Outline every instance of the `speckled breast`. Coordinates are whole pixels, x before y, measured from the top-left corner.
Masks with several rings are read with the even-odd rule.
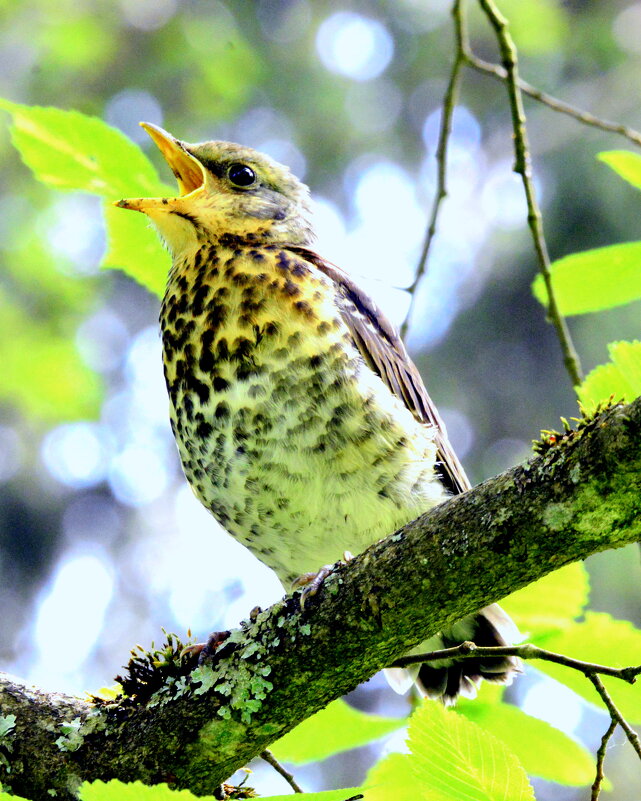
[[[165,374],[170,400],[171,421],[186,476],[198,498],[225,528],[277,572],[283,583],[341,557],[343,550],[357,552],[442,499],[443,491],[434,474],[435,450],[428,427],[422,426],[364,363],[339,312],[332,282],[299,256],[275,246],[230,248],[208,243],[174,264],[161,310]]]

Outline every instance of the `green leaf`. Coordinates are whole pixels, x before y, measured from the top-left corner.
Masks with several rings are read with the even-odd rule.
[[[641,189],[641,155],[630,151],[618,150],[599,152],[597,158],[610,167],[621,177],[637,189]]]
[[[588,612],[583,622],[576,623],[549,636],[542,644],[547,649],[580,660],[615,667],[637,666],[641,661],[641,631],[628,622],[614,619],[609,614]],[[567,686],[587,701],[603,709],[603,704],[591,682],[579,671],[541,660],[536,660],[536,668]],[[632,723],[641,723],[641,687],[611,677],[601,676],[604,684],[624,716]]]
[[[56,189],[83,191],[107,197],[114,200],[127,196],[159,196],[166,193],[166,187],[159,181],[155,168],[140,148],[119,131],[111,127],[98,118],[85,115],[79,112],[46,107],[21,105],[0,98],[0,108],[9,112],[13,119],[13,141],[24,161],[40,181]]]
[[[554,631],[565,628],[581,615],[588,601],[589,589],[589,576],[583,564],[577,562],[553,572],[502,600],[501,604],[514,620],[525,638],[533,641]]]
[[[104,210],[107,229],[108,247],[101,264],[102,268],[120,269],[157,296],[162,298],[170,265],[169,254],[163,248],[157,234],[146,216],[142,214],[107,205]]]
[[[175,191],[160,181],[152,164],[140,148],[120,132],[98,118],[60,109],[21,105],[0,99],[0,108],[9,112],[13,119],[13,140],[23,159],[40,181],[55,189],[83,191],[102,196],[112,201],[125,197],[170,195]],[[108,206],[105,213],[109,246],[101,266],[120,269],[157,295],[162,296],[169,264],[169,258],[144,215]]]
[[[586,251],[569,255],[554,262],[550,267],[553,287],[561,315],[575,315],[598,311],[629,303],[641,298],[641,242],[629,242]],[[548,306],[548,297],[542,276],[538,275],[532,285],[534,295],[544,306]]]
[[[534,795],[524,770],[517,758],[501,741],[455,712],[446,710],[439,704],[427,701],[423,703],[412,716],[408,728],[410,755],[394,754],[384,760],[370,772],[366,782],[366,801],[411,801],[517,801],[534,800]]]
[[[340,699],[330,703],[327,707],[301,723],[297,727],[273,744],[270,749],[279,760],[299,764],[322,760],[340,752],[365,745],[403,727],[407,723],[406,719],[388,718],[364,713],[351,707],[344,701]]]
[[[99,781],[83,784],[80,789],[80,801],[214,801],[214,796],[196,796],[188,790],[172,790],[165,784],[150,786],[145,785],[141,782],[125,783],[115,780],[107,782]],[[306,793],[295,796],[305,801],[342,801],[359,792],[355,789],[343,789],[316,793]],[[292,794],[263,797],[262,801],[291,801]]]
[[[411,755],[396,753],[391,753],[374,766],[368,775],[364,788],[365,801],[420,801],[442,801],[446,801],[450,796],[443,796],[435,791],[427,796],[428,788],[420,786],[419,779],[414,773]]]
[[[548,723],[528,715],[519,708],[505,703],[489,703],[478,698],[474,700],[460,699],[457,708],[467,719],[473,721],[505,744],[518,758],[528,774],[561,784],[576,786],[590,784],[594,777],[594,760],[592,755],[580,744]]]
[[[582,404],[588,411],[593,410],[600,402],[607,401],[612,395],[616,401],[623,399],[628,402],[641,395],[641,342],[637,341],[628,342],[623,341],[608,343],[608,350],[611,361],[592,370],[577,389],[577,394]]]
[[[347,788],[343,789],[327,791],[322,791],[314,793],[291,794],[266,797],[260,796],[261,801],[293,801],[291,799],[305,801],[344,801],[362,792],[359,788]],[[367,795],[362,801],[369,801]]]

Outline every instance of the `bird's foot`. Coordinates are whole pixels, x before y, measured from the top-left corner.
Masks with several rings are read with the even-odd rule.
[[[231,631],[216,631],[211,633],[205,643],[197,643],[184,647],[180,654],[181,659],[188,657],[198,657],[198,664],[201,665],[209,658],[213,656],[217,650],[227,639],[230,635]]]
[[[299,604],[301,611],[304,610],[305,605],[309,597],[316,595],[319,589],[325,580],[333,571],[336,566],[345,564],[355,557],[348,551],[343,551],[343,558],[336,563],[329,565],[325,565],[316,572],[305,573],[296,578],[292,583],[292,591],[302,587]]]

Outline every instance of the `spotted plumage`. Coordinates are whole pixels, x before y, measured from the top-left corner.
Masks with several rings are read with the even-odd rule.
[[[160,314],[171,421],[185,474],[197,497],[226,529],[276,572],[286,588],[299,576],[336,561],[344,551],[359,552],[447,497],[470,487],[464,472],[449,444],[443,424],[396,332],[372,302],[345,273],[313,252],[306,188],[285,168],[251,149],[220,141],[188,146],[155,126],[145,125],[175,173],[182,194],[175,198],[125,200],[118,205],[148,213],[174,257]],[[468,661],[421,668],[418,679],[427,693],[452,699],[460,691],[472,692],[479,677],[507,682],[518,665],[510,660],[494,660],[482,665]],[[429,644],[428,648],[476,637],[480,645],[502,642],[514,634],[510,620],[494,605],[462,621]]]

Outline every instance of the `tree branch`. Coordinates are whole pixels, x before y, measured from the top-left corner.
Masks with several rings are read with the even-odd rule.
[[[539,659],[545,661],[549,661],[581,672],[588,676],[594,674],[600,674],[620,679],[630,684],[634,684],[641,671],[641,666],[635,666],[619,668],[582,661],[538,647],[530,643],[509,646],[487,647],[481,647],[472,642],[465,642],[454,647],[423,654],[415,654],[395,660],[391,667],[404,667],[414,664],[453,658],[479,658],[504,656],[515,657],[525,660]]]
[[[0,715],[15,716],[15,723],[0,741],[0,750],[11,768],[0,767],[0,781],[16,793],[37,799],[50,797],[49,790],[56,790],[58,798],[70,800],[80,780],[117,778],[151,784],[164,781],[197,793],[211,793],[222,781],[292,727],[408,651],[452,621],[494,601],[560,567],[596,552],[640,540],[639,489],[641,481],[641,398],[629,405],[612,407],[574,432],[563,435],[544,453],[444,503],[334,571],[301,613],[297,598],[290,597],[255,616],[221,643],[212,666],[199,667],[188,676],[167,680],[145,704],[130,698],[98,708],[78,699],[41,693],[6,676],[0,684]]]
[[[479,0],[480,7],[486,15],[495,32],[506,76],[505,80],[511,111],[515,156],[514,171],[521,175],[528,211],[528,224],[530,228],[539,266],[546,287],[548,298],[548,316],[556,331],[562,350],[564,363],[573,385],[578,386],[582,380],[582,372],[579,358],[574,346],[567,324],[559,309],[554,292],[550,270],[550,260],[543,232],[542,218],[533,184],[530,152],[518,68],[516,48],[509,32],[507,21],[502,15],[492,0]]]
[[[430,251],[437,228],[437,222],[442,202],[447,197],[447,154],[453,116],[459,90],[461,67],[464,62],[464,44],[462,38],[464,28],[465,0],[454,0],[451,14],[456,22],[454,27],[456,43],[455,54],[446,91],[443,100],[438,141],[436,152],[437,178],[434,198],[432,202],[432,208],[428,225],[413,281],[407,290],[410,296],[410,304],[405,318],[400,328],[400,335],[404,340],[409,327],[416,299],[416,290],[426,270]]]
[[[625,138],[637,147],[641,147],[641,133],[627,125],[606,120],[555,97],[539,89],[520,77],[517,84],[523,93],[554,111],[568,116],[583,124],[607,132],[617,134]],[[465,48],[463,54],[466,64],[473,69],[481,73],[486,74],[504,83],[507,77],[507,72],[502,66],[485,61],[474,54],[471,49]]]
[[[605,778],[603,768],[608,744],[618,724],[617,720],[611,719],[608,728],[602,737],[600,745],[596,755],[597,759],[596,764],[596,772],[595,779],[591,787],[591,801],[598,801],[600,796],[600,792],[604,778]]]

